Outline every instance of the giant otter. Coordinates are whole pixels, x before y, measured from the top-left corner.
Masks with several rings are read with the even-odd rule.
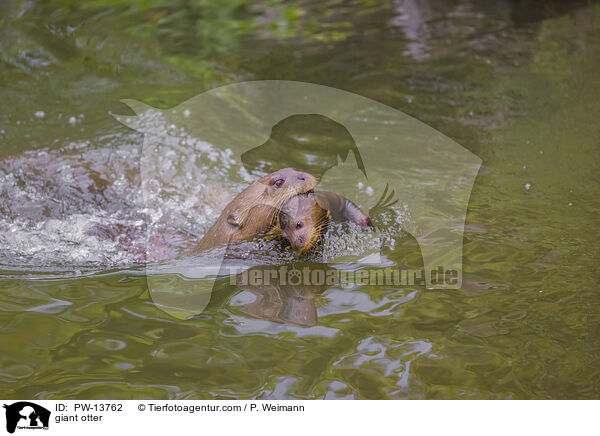
[[[198,250],[204,250],[227,244],[231,242],[248,241],[271,230],[277,223],[277,215],[285,201],[296,195],[310,192],[315,188],[317,181],[315,177],[305,172],[300,172],[292,168],[286,168],[274,172],[259,179],[235,197],[225,208],[217,220],[211,227],[200,241],[197,247]]]
[[[304,253],[311,249],[327,229],[330,219],[337,221],[351,221],[364,229],[373,228],[372,220],[353,203],[344,197],[328,191],[318,191],[316,192],[296,195],[285,202],[279,214],[279,227],[282,237],[290,243],[292,249],[300,253]]]

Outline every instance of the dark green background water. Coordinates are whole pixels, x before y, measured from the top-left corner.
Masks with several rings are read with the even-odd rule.
[[[598,210],[600,139],[600,5],[595,2],[507,1],[338,1],[246,2],[172,1],[165,7],[154,1],[39,1],[4,1],[0,6],[0,157],[2,162],[0,206],[3,278],[0,282],[0,398],[370,398],[598,398],[600,393],[599,226]],[[46,171],[57,158],[87,153],[87,157],[109,150],[130,150],[122,159],[132,161],[144,138],[117,122],[108,112],[128,113],[120,98],[134,98],[161,108],[170,107],[218,85],[257,79],[288,79],[329,85],[372,98],[409,114],[442,132],[484,160],[472,194],[465,236],[463,289],[438,291],[415,287],[362,287],[353,290],[330,289],[307,298],[318,308],[318,318],[311,328],[260,319],[241,310],[236,289],[222,289],[199,318],[178,321],[151,305],[141,265],[99,268],[92,274],[67,278],[70,271],[86,267],[64,261],[61,253],[41,250],[53,240],[45,220],[95,205],[100,209],[114,205],[79,187],[70,192],[68,179],[48,184]],[[31,185],[58,199],[40,212],[18,199]],[[25,215],[30,220],[14,231],[12,225]]]

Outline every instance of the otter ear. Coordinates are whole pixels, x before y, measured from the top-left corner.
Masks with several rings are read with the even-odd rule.
[[[235,227],[240,227],[241,225],[241,221],[239,216],[234,212],[235,213],[231,213],[227,218],[227,223]]]

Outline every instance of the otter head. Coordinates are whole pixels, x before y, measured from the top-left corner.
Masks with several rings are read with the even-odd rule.
[[[298,194],[307,193],[313,190],[317,186],[317,181],[315,177],[308,173],[298,171],[292,168],[284,168],[261,178],[257,181],[264,185],[265,189],[263,193],[263,199],[268,201],[273,205],[278,206],[286,200]]]
[[[279,216],[279,224],[283,238],[288,241],[293,249],[300,253],[306,252],[312,248],[322,234],[326,229],[329,222],[329,211],[320,207],[314,197],[312,193],[308,193],[295,196],[288,200],[283,206]]]
[[[276,219],[280,209],[284,202],[295,195],[312,192],[317,184],[317,179],[309,173],[301,172],[291,168],[284,168],[261,178],[247,188],[234,199],[227,207],[225,211],[228,223],[233,227],[240,228],[248,225],[248,218],[250,211],[262,211],[254,214],[254,220],[258,216],[265,218],[269,221]],[[250,235],[254,235],[251,230]]]

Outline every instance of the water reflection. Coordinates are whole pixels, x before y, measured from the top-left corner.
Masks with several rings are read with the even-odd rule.
[[[316,301],[317,297],[327,289],[339,283],[337,274],[333,274],[333,283],[326,283],[325,277],[331,272],[335,273],[336,269],[324,264],[306,263],[295,263],[284,265],[286,272],[290,270],[291,281],[277,274],[282,268],[275,269],[271,266],[259,266],[251,268],[238,275],[236,281],[238,287],[251,293],[255,298],[252,302],[244,305],[240,310],[251,316],[276,322],[293,324],[307,327],[315,325],[318,321]],[[314,284],[309,280],[303,283],[303,278],[307,276],[314,276],[315,274],[323,276],[321,284]],[[266,283],[258,283],[264,280],[252,280],[256,278],[264,278],[266,277],[273,278]],[[292,274],[297,271],[301,276],[296,276]]]

